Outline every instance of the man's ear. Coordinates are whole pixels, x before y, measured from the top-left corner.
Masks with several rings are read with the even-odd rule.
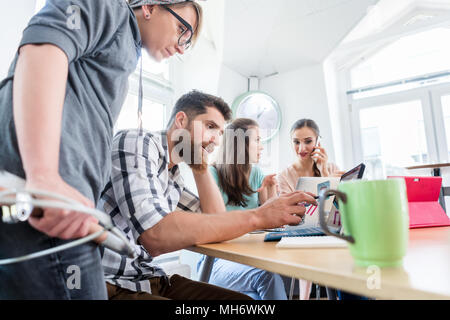
[[[152,14],[153,14],[155,7],[155,5],[144,5],[140,8],[142,8],[142,12],[145,19],[148,20],[150,19]]]
[[[182,111],[180,111],[175,115],[175,119],[174,123],[176,128],[179,129],[186,129],[188,125],[189,121],[188,117],[186,113]]]

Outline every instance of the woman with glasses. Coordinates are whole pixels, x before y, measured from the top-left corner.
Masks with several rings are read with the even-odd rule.
[[[243,118],[237,118],[225,130],[222,143],[219,148],[217,160],[210,169],[222,194],[227,211],[244,210],[256,208],[264,203],[270,198],[277,196],[277,183],[274,174],[265,176],[260,168],[256,166],[259,161],[263,147],[260,141],[259,126],[255,120]],[[283,281],[280,275],[256,268],[225,260],[216,258],[212,268],[209,283],[243,293],[257,300],[286,300],[287,298]],[[198,265],[198,270],[204,260],[203,256]]]
[[[44,190],[61,194],[87,206],[95,207],[110,174],[110,159],[113,128],[127,93],[129,75],[135,70],[143,48],[158,62],[176,53],[181,54],[195,41],[199,33],[202,17],[201,7],[193,1],[179,0],[100,0],[47,0],[45,7],[32,18],[25,30],[7,77],[0,84],[0,186],[9,186],[6,182],[18,177],[25,179],[27,188]],[[99,247],[91,243],[36,259],[0,267],[0,299],[107,299]],[[31,217],[27,223],[7,225],[0,222],[0,259],[14,257],[59,246],[69,239],[79,238],[100,230],[97,220],[81,213],[46,208],[40,216]],[[73,266],[77,266],[79,285],[70,287]]]

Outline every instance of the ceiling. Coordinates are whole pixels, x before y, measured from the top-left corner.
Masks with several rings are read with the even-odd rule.
[[[388,45],[403,37],[435,28],[440,27],[445,27],[450,28],[450,0],[397,0],[394,2],[391,0],[380,0],[369,12],[353,31],[349,33],[333,53],[333,59],[338,66],[347,68],[357,63],[375,53],[383,47]]]
[[[262,78],[275,73],[281,73],[299,68],[308,65],[322,62],[367,13],[369,8],[376,4],[379,0],[225,0],[224,5],[225,14],[223,25],[223,64],[246,77],[255,76]]]

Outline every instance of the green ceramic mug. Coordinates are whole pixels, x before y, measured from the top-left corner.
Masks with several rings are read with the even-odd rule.
[[[355,260],[356,265],[363,267],[374,265],[381,267],[392,267],[401,266],[407,249],[409,226],[409,219],[408,206],[405,183],[403,179],[389,179],[387,180],[367,181],[357,180],[339,183],[338,190],[329,189],[320,195],[319,202],[320,224],[325,233],[348,241],[351,254]],[[328,229],[323,205],[326,198],[335,195],[338,201],[339,209],[342,219],[343,235],[333,233]]]

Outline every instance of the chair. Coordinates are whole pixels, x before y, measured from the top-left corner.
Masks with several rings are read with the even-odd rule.
[[[153,259],[152,263],[163,269],[167,275],[177,274],[186,278],[191,278],[191,268],[188,264],[184,264],[180,263],[180,251],[176,251],[161,255]]]
[[[445,201],[445,197],[448,196],[450,196],[450,187],[441,186],[441,192],[439,198],[439,202],[441,205],[444,211],[447,213]],[[433,176],[441,176],[441,173],[440,168],[434,168],[433,171]]]
[[[326,287],[325,287],[328,300],[337,300],[337,296],[336,291],[337,290]],[[295,283],[295,279],[296,278],[292,277],[290,286],[288,299],[291,300],[292,300],[294,291]],[[316,284],[316,300],[320,300],[321,294],[320,285]],[[300,298],[300,279],[298,280],[299,286],[299,300]]]

